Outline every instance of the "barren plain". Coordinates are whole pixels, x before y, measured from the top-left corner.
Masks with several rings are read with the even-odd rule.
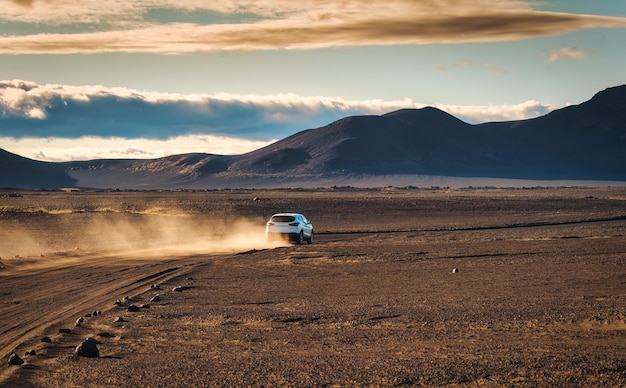
[[[98,192],[0,192],[0,386],[38,387],[303,386],[626,386],[626,191],[625,187],[496,189],[390,188],[381,189],[253,190]],[[263,234],[264,223],[275,211],[300,211],[313,221],[316,233],[313,245],[267,244]],[[98,340],[99,357],[79,357],[73,351],[87,336]],[[22,365],[8,365],[12,352],[24,360]]]

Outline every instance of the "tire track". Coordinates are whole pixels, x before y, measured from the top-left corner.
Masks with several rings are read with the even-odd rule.
[[[113,303],[118,296],[141,293],[150,283],[163,282],[180,275],[198,259],[191,257],[182,258],[182,262],[177,260],[169,260],[165,262],[154,262],[125,266],[129,262],[117,262],[109,257],[87,258],[84,266],[76,265],[64,268],[47,269],[39,272],[29,270],[27,276],[2,274],[2,289],[13,290],[13,295],[5,298],[0,306],[0,354],[3,358],[13,352],[23,343],[36,336],[56,333],[63,324],[73,324],[73,318],[95,310],[107,310],[113,307]],[[111,271],[116,265],[120,267]]]
[[[550,226],[570,225],[602,222],[625,221],[626,215],[616,215],[618,216],[591,218],[575,220],[553,221],[544,221],[517,223],[498,225],[494,225],[459,227],[425,228],[394,229],[368,230],[355,230],[333,231],[321,231],[315,233],[319,235],[339,235],[362,234],[376,234],[399,233],[430,232],[443,232],[466,231],[497,230],[504,229],[527,228]]]

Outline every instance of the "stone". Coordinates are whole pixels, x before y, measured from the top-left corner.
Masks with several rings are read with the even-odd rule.
[[[49,336],[45,336],[41,338],[41,342],[47,343],[51,343],[52,342],[50,337]]]
[[[127,309],[128,312],[137,312],[139,311],[139,307],[133,304],[134,305],[130,305]]]
[[[161,299],[159,295],[155,295],[154,297],[150,299],[150,302],[154,303],[155,302],[160,302],[161,300]]]
[[[114,322],[118,323],[116,322],[126,322],[128,321],[123,318],[119,316],[115,318],[114,321]]]
[[[76,355],[82,357],[90,357],[95,358],[99,357],[99,350],[97,346],[98,341],[93,338],[89,337],[76,347],[75,352]]]
[[[453,268],[452,273],[458,273],[459,272],[458,268]]]
[[[32,349],[34,350],[28,350],[25,352],[25,356],[35,356],[36,354],[36,350]]]
[[[16,353],[12,353],[9,357],[8,362],[9,365],[22,365],[24,362]]]

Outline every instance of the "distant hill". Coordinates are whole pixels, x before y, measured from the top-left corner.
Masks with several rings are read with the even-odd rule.
[[[133,159],[54,163],[37,162],[3,151],[0,155],[0,186],[39,188],[69,186],[104,188],[178,188],[261,187],[288,182],[331,182],[335,179],[364,176],[417,175],[526,179],[626,181],[626,84],[599,92],[590,100],[579,105],[567,107],[535,119],[470,125],[436,108],[405,109],[378,116],[357,116],[347,117],[320,128],[305,130],[265,147],[243,155],[229,156],[195,153],[148,160]]]
[[[37,161],[22,157],[4,150],[0,149],[0,188],[30,188],[34,189],[51,188],[72,187],[76,185],[76,179],[72,178],[65,170],[63,165],[56,163]]]

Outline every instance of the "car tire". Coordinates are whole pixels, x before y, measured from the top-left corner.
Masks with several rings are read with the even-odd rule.
[[[302,231],[298,234],[297,238],[296,243],[299,245],[303,244],[304,240],[304,236]]]
[[[311,232],[310,236],[307,240],[308,244],[312,244],[314,239],[314,235],[312,231]]]

